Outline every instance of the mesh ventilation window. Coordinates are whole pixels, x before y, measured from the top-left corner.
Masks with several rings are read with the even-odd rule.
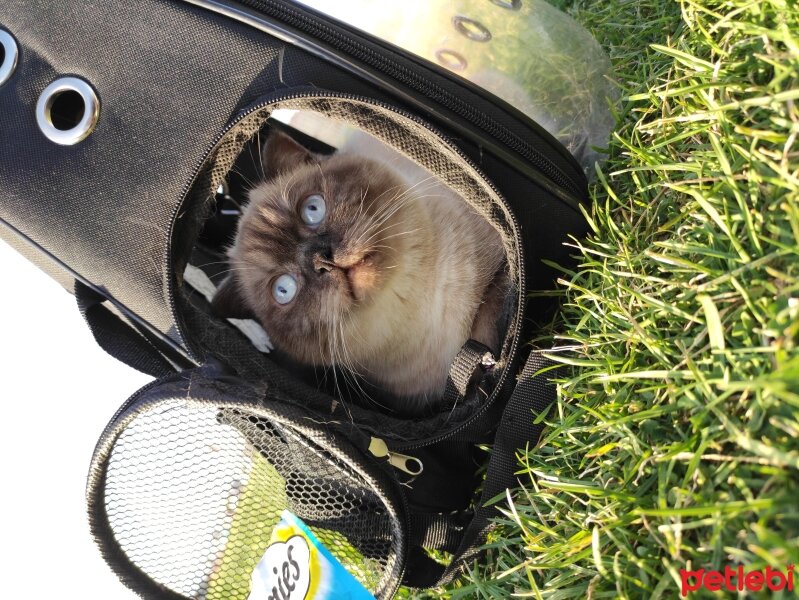
[[[105,506],[111,531],[124,554],[151,579],[186,598],[217,600],[247,599],[251,573],[260,560],[284,508],[299,516],[345,567],[372,593],[379,591],[396,566],[391,537],[396,525],[375,492],[357,475],[300,434],[238,409],[197,406],[176,399],[135,417],[118,437],[109,458],[105,483]]]

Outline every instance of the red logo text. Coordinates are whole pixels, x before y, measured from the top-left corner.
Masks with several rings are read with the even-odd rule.
[[[785,590],[794,591],[794,565],[789,565],[785,571],[768,567],[761,571],[753,571],[745,572],[742,565],[733,568],[728,565],[723,571],[699,569],[692,571],[680,568],[681,584],[681,596],[686,597],[689,592],[704,589],[710,591],[716,591],[724,589],[730,591],[759,591],[765,589],[773,591]]]

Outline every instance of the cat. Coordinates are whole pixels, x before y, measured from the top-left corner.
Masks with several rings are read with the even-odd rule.
[[[342,367],[400,399],[403,404],[389,409],[414,413],[431,407],[443,395],[451,362],[469,337],[497,352],[500,342],[496,323],[508,289],[504,250],[496,229],[442,182],[367,134],[358,135],[329,157],[314,154],[282,132],[272,131],[262,149],[263,180],[251,189],[229,255],[231,273],[216,292],[212,305],[219,316],[254,318],[264,326],[275,346],[296,360],[309,365]]]

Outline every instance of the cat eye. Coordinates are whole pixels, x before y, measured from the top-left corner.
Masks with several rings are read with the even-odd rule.
[[[293,300],[297,291],[297,282],[294,276],[287,274],[283,274],[276,279],[272,286],[272,295],[277,303],[283,305],[287,304]]]
[[[304,223],[310,227],[317,227],[323,221],[326,214],[326,205],[323,196],[319,194],[312,194],[305,199],[301,205],[300,214]]]

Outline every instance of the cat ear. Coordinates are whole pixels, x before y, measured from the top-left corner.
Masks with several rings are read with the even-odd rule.
[[[228,276],[222,283],[216,292],[212,300],[211,306],[213,311],[217,316],[227,318],[244,318],[242,319],[254,318],[252,313],[248,308],[241,294],[238,283],[232,276]]]
[[[284,172],[295,168],[304,163],[312,163],[315,159],[313,154],[286,134],[276,130],[271,132],[262,150],[261,157],[265,179],[269,180]]]

